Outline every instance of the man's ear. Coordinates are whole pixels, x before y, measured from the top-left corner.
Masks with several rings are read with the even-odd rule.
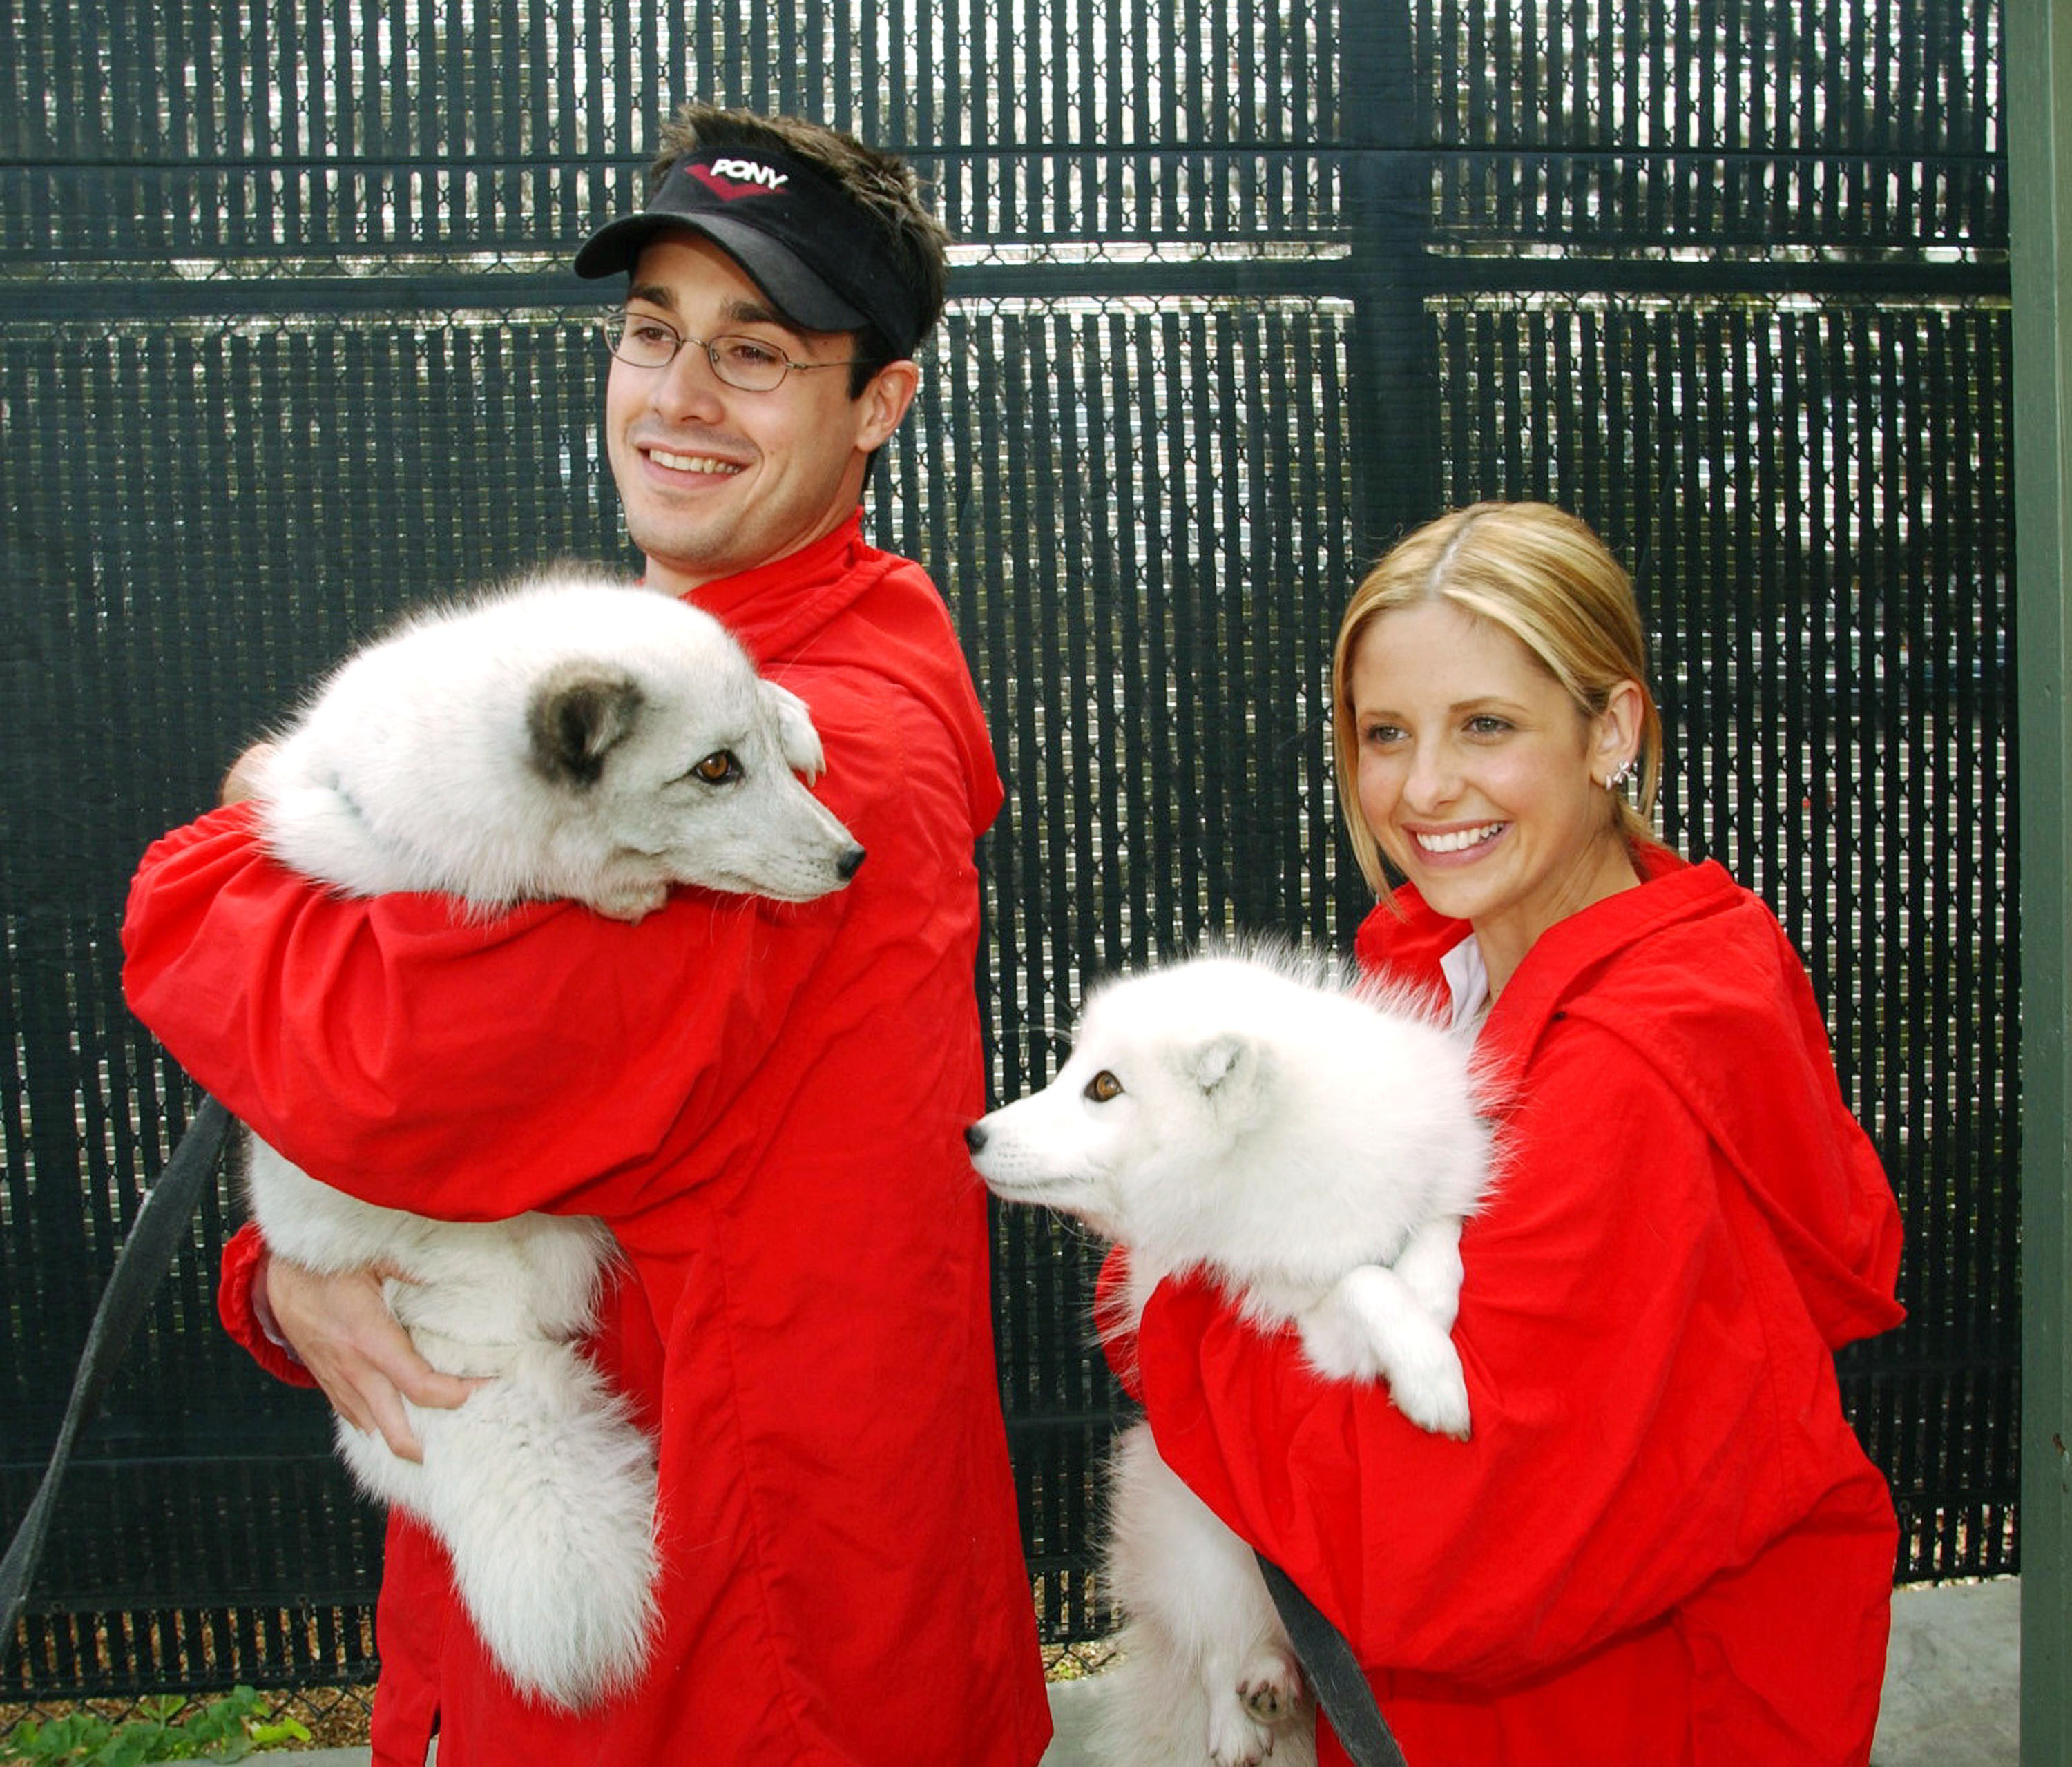
[[[898,428],[917,395],[919,376],[919,365],[910,359],[888,363],[875,374],[854,402],[857,421],[857,446],[863,453],[873,453],[883,446]]]

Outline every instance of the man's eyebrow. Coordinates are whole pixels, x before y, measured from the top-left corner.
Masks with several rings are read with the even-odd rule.
[[[803,339],[808,334],[767,302],[740,297],[729,302],[725,310],[725,316],[730,323],[771,325]]]
[[[627,299],[643,301],[673,313],[677,310],[677,303],[673,290],[664,284],[637,284],[629,286]]]
[[[771,326],[805,343],[810,335],[765,302],[740,295],[729,301],[721,314],[724,323],[732,324]],[[629,287],[627,299],[640,301],[680,317],[680,305],[674,290],[664,283],[635,284]]]

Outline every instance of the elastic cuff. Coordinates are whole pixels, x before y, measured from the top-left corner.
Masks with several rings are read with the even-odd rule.
[[[307,1388],[317,1384],[287,1345],[265,1301],[263,1278],[269,1257],[268,1249],[256,1226],[248,1224],[231,1238],[224,1248],[218,1294],[218,1315],[228,1332],[266,1372],[286,1383]]]

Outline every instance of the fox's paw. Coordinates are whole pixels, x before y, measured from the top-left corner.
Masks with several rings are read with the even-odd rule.
[[[1256,1721],[1274,1728],[1293,1717],[1301,1707],[1305,1687],[1299,1666],[1291,1654],[1278,1647],[1264,1647],[1242,1671],[1236,1690],[1240,1701]]]
[[[628,881],[602,889],[588,899],[588,906],[602,916],[634,923],[664,906],[668,898],[668,884],[660,881],[636,882]]]
[[[1263,1645],[1240,1669],[1235,1687],[1211,1693],[1207,1749],[1214,1767],[1258,1767],[1275,1753],[1276,1734],[1298,1715],[1305,1695],[1300,1669],[1291,1653],[1279,1646]]]
[[[1471,1435],[1469,1399],[1459,1357],[1449,1341],[1441,1339],[1433,1354],[1413,1359],[1399,1357],[1389,1375],[1389,1389],[1393,1403],[1414,1423],[1428,1432],[1466,1441]]]

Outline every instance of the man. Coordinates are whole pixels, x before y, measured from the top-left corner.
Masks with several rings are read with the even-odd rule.
[[[857,506],[870,458],[902,421],[919,383],[914,352],[940,313],[944,240],[902,162],[822,127],[691,106],[666,135],[643,210],[604,227],[577,256],[584,276],[628,275],[605,398],[609,456],[648,581],[713,611],[812,709],[828,755],[821,794],[870,854],[849,890],[800,908],[686,891],[631,927],[557,902],[471,924],[432,897],[337,902],[266,859],[237,804],[160,840],[141,865],[125,930],[131,1004],[198,1080],[300,1165],[369,1200],[465,1218],[539,1208],[603,1215],[627,1255],[592,1350],[658,1440],[662,1620],[645,1679],[624,1697],[573,1718],[521,1700],[483,1657],[430,1535],[392,1517],[380,1613],[375,1761],[418,1767],[436,1728],[441,1767],[510,1763],[795,1762],[1026,1767],[1050,1732],[995,1386],[983,1205],[962,1152],[961,1128],[983,1105],[973,971],[979,912],[972,849],[1001,795],[974,694],[941,601],[918,567],[865,545]],[[401,1394],[421,1404],[464,1403],[467,1387],[426,1368],[388,1318],[372,1273],[326,1280],[270,1259],[248,1229],[227,1251],[221,1308],[230,1328],[276,1373],[320,1383],[343,1414],[414,1451]]]

